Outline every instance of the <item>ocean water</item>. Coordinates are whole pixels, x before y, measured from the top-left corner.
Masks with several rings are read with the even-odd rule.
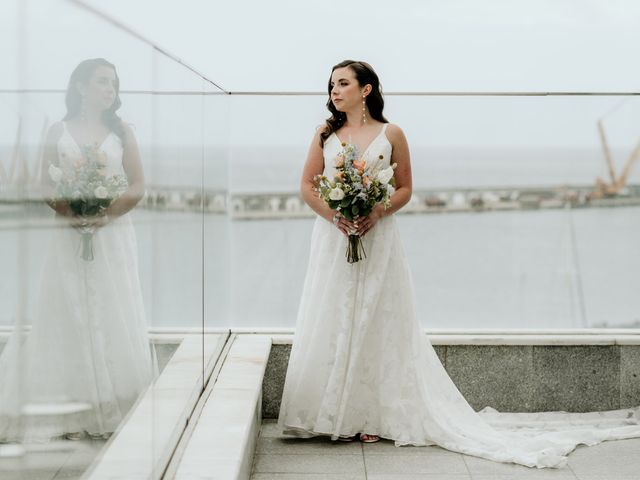
[[[524,148],[503,147],[479,148],[455,146],[427,146],[419,144],[410,148],[414,189],[467,188],[577,185],[593,185],[597,176],[609,179],[601,148],[528,147]],[[199,188],[203,180],[205,188],[230,191],[234,193],[296,192],[306,157],[306,146],[279,145],[261,147],[235,145],[227,151],[220,146],[204,150],[199,146],[169,147],[154,150],[142,143],[141,152],[146,182],[150,185]],[[0,171],[4,170],[8,175],[11,169],[12,147],[0,144]],[[620,171],[631,149],[611,147],[616,172]],[[33,144],[27,157],[28,171],[34,176],[38,169],[35,152],[38,148]],[[637,164],[628,178],[628,183],[640,183],[640,168]]]
[[[640,207],[604,208],[442,214],[397,215],[403,245],[411,267],[419,322],[426,328],[541,328],[630,327],[640,322],[640,300],[636,294],[640,264]],[[149,324],[153,327],[194,328],[203,324],[208,327],[295,327],[298,302],[309,256],[310,237],[314,218],[233,221],[222,215],[137,210],[132,212],[138,241],[140,277]],[[21,292],[28,322],[38,299],[39,275],[50,230],[42,228],[18,229],[0,227],[0,326],[13,324]]]
[[[397,215],[404,248],[412,270],[418,319],[425,328],[578,328],[599,326],[618,327],[630,326],[640,320],[640,302],[635,294],[640,263],[640,225],[634,219],[640,212],[636,207],[611,209],[554,210],[418,215]],[[237,276],[232,303],[236,326],[294,326],[299,294],[309,254],[308,248],[313,220],[297,220],[233,222],[233,270]],[[246,248],[253,242],[256,248]]]

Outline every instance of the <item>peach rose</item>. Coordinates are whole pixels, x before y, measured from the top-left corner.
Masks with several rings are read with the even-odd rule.
[[[366,165],[366,161],[363,159],[359,160],[353,161],[353,167],[361,173],[364,171]]]

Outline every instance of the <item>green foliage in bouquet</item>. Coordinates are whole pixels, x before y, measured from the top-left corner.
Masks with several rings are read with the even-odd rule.
[[[364,158],[358,159],[357,147],[353,144],[342,142],[343,149],[338,154],[335,161],[336,174],[332,180],[323,175],[317,175],[314,179],[316,190],[330,208],[336,210],[349,220],[369,215],[375,206],[381,202],[387,209],[390,205],[390,197],[394,190],[395,184],[394,171],[396,163],[386,168],[374,167],[368,167]],[[354,263],[366,256],[359,235],[350,233],[348,247],[346,255],[349,263]],[[383,155],[379,155],[379,160],[383,160]]]
[[[65,201],[74,214],[86,219],[104,214],[108,206],[128,188],[128,182],[124,174],[108,175],[106,169],[106,154],[96,146],[88,145],[82,148],[83,156],[73,163],[65,162],[61,165],[50,165],[48,173],[55,184],[55,201]],[[93,260],[92,237],[95,229],[89,226],[81,227],[83,249],[82,258],[86,260]]]

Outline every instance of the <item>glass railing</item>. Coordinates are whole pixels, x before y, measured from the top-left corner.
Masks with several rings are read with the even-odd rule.
[[[225,93],[205,77],[108,18],[70,2],[15,2],[3,6],[1,34],[8,72],[0,80],[0,400],[0,472],[26,475],[34,469],[73,476],[96,469],[131,468],[130,460],[146,465],[150,477],[157,477],[166,466],[184,427],[185,413],[192,410],[229,331],[229,227],[227,214],[229,110]]]
[[[103,460],[141,457],[151,469],[150,477],[159,477],[183,429],[185,407],[204,387],[215,353],[229,331],[291,331],[294,327],[307,264],[315,214],[299,197],[299,181],[314,130],[329,116],[321,84],[316,95],[276,92],[228,92],[132,31],[74,2],[14,2],[4,5],[0,35],[8,70],[0,79],[0,413],[0,471],[26,472],[33,467],[81,475]],[[640,327],[640,304],[635,293],[634,273],[640,268],[640,231],[634,221],[640,207],[640,169],[636,164],[640,104],[637,96],[606,94],[501,94],[388,92],[385,96],[385,116],[403,129],[410,145],[414,189],[412,201],[396,215],[414,280],[418,320],[427,329],[489,330],[617,328],[629,330]],[[118,438],[142,433],[135,453],[118,451]]]
[[[435,93],[409,94],[394,91],[385,95],[385,116],[403,129],[409,143],[413,175],[413,199],[397,215],[414,281],[419,322],[427,329],[497,330],[603,328],[640,328],[640,303],[634,295],[634,272],[640,267],[637,249],[640,233],[634,220],[640,210],[640,168],[637,164],[640,117],[640,99],[632,95],[575,93],[555,94],[509,94]],[[232,291],[232,315],[234,328],[293,329],[309,253],[310,236],[315,215],[299,198],[299,179],[314,130],[329,117],[326,95],[273,94],[232,96],[233,118],[241,119],[242,128],[233,128],[231,140]]]

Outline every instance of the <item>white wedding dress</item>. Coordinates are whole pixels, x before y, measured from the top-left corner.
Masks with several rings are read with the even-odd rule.
[[[128,212],[96,231],[93,236],[94,260],[85,261],[80,256],[81,235],[61,219],[51,233],[38,291],[29,301],[35,302],[33,325],[20,349],[20,336],[17,330],[12,334],[0,358],[0,441],[47,441],[62,434],[85,431],[96,435],[114,432],[132,405],[157,375],[157,364],[154,350],[149,341],[138,271],[136,236]],[[123,174],[123,146],[119,137],[111,132],[100,147],[107,156],[107,175]],[[57,145],[59,162],[74,162],[82,157],[81,149],[65,127]],[[33,417],[20,415],[25,405],[49,405],[54,413]],[[83,412],[64,413],[64,405],[83,404],[91,407]]]
[[[318,435],[330,435],[334,441],[340,435],[352,435],[361,432],[394,440],[396,446],[408,445],[423,446],[435,444],[450,450],[501,462],[511,462],[533,467],[559,467],[566,464],[568,454],[579,444],[592,445],[605,440],[640,437],[640,412],[638,408],[605,412],[578,413],[556,412],[522,413],[502,413],[488,407],[479,412],[474,411],[451,380],[417,321],[414,304],[414,291],[409,269],[394,215],[381,218],[363,238],[367,259],[350,265],[345,258],[347,239],[333,224],[318,216],[313,228],[309,259],[278,419],[278,427],[282,433],[305,438]],[[389,166],[392,147],[385,134],[386,124],[364,153],[368,166],[378,162]],[[342,145],[333,133],[324,145],[325,173],[331,179],[334,172],[333,162]]]

